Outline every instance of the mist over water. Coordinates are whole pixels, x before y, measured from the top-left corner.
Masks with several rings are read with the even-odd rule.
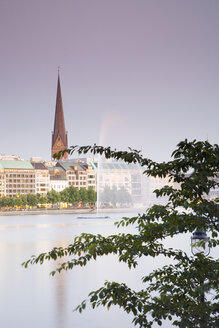
[[[152,178],[143,173],[146,167],[142,167],[138,164],[128,164],[121,160],[110,159],[106,160],[104,156],[99,155],[96,161],[97,187],[97,212],[99,213],[101,209],[110,208],[139,209],[143,210],[155,204],[163,204],[167,202],[167,197],[162,197],[158,199],[153,191],[162,187],[167,184],[170,185],[168,179]],[[126,139],[132,130],[127,118],[123,116],[119,112],[112,108],[110,111],[106,112],[103,118],[100,131],[99,141],[99,145],[104,146],[111,146],[111,149],[115,149],[110,142],[117,136],[118,143],[115,148],[118,150],[129,150],[120,147],[121,140]],[[129,146],[134,147],[134,145],[130,145]]]
[[[143,170],[138,164],[127,164],[123,161],[111,160],[113,159],[106,160],[104,156],[98,156],[96,165],[97,183],[97,207],[98,211],[104,208],[144,208],[147,204],[147,197],[144,189],[147,189],[146,184],[146,178],[142,174]],[[131,127],[126,117],[114,109],[112,108],[106,112],[103,118],[100,131],[99,141],[99,145],[108,146],[110,145],[113,150],[112,140],[117,140],[118,142],[116,146],[118,150],[126,150],[120,148],[120,144],[121,140],[126,139],[130,135]]]
[[[128,164],[123,161],[119,161],[112,159],[107,160],[99,155],[98,161],[95,163],[97,178],[97,210],[98,212],[104,209],[127,209],[135,209],[144,210],[155,204],[166,204],[168,197],[161,197],[157,198],[153,190],[162,188],[165,185],[171,185],[168,178],[164,179],[149,177],[145,174],[143,174],[144,170],[139,164]]]
[[[147,199],[144,191],[145,187],[144,186],[145,181],[143,176],[141,167],[139,165],[129,164],[124,163],[126,162],[111,160],[106,160],[102,158],[99,158],[98,163],[98,172],[97,174],[98,178],[97,180],[98,184],[97,188],[98,192],[98,209],[111,208],[130,208],[145,208]]]

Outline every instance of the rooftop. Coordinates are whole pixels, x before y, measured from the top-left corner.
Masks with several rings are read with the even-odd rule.
[[[29,161],[17,160],[0,160],[0,168],[5,169],[34,169],[30,162]]]
[[[33,167],[37,170],[48,170],[48,168],[42,163],[37,162],[33,162],[31,163]]]
[[[86,168],[82,165],[76,161],[74,160],[68,160],[66,161],[58,161],[57,166],[63,167],[62,168],[66,171],[70,171],[75,170],[75,167],[77,171],[86,171]]]

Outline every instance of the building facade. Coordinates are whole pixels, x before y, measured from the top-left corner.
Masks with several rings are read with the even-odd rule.
[[[55,166],[54,164],[54,160],[52,163],[46,163],[49,172],[50,178],[50,192],[52,189],[54,190],[58,192],[59,192],[65,189],[69,186],[65,171],[60,167],[57,167],[57,162]]]
[[[96,192],[96,175],[94,170],[91,165],[85,162],[83,162],[79,160],[69,160],[65,161],[58,161],[57,166],[61,168],[65,171],[67,180],[68,182],[68,186],[72,186],[78,189],[84,188],[87,189],[91,186]]]
[[[35,194],[35,171],[33,167],[30,162],[21,160],[0,160],[0,174],[1,178],[0,185],[1,194],[7,197],[14,197],[18,194]]]
[[[34,161],[34,159],[31,160],[31,165],[32,165],[35,171],[35,193],[43,194],[47,194],[47,193],[50,189],[50,178],[49,171],[44,164],[40,161]]]

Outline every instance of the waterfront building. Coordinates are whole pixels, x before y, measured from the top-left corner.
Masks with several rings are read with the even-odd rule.
[[[87,188],[92,187],[95,191],[96,189],[96,176],[94,170],[91,165],[86,163],[79,160],[69,160],[65,161],[58,161],[57,163],[57,167],[60,167],[65,171],[68,182],[68,187],[72,186],[77,188],[78,189],[84,188],[89,189]]]
[[[47,168],[51,167],[55,167],[57,163],[57,161],[53,160],[49,161],[45,161],[43,162],[44,164]]]
[[[62,179],[60,176],[60,178],[56,176],[50,178],[50,192],[52,189],[56,191],[56,192],[60,192],[68,187],[68,182],[66,177],[62,177]]]
[[[67,133],[65,128],[65,124],[63,106],[60,81],[59,73],[58,76],[57,90],[56,103],[55,116],[54,125],[54,129],[52,135],[52,141],[51,156],[52,156],[60,151],[64,150],[68,148],[68,142]],[[64,160],[68,158],[68,154],[67,153],[63,156]]]
[[[88,160],[83,160],[79,159],[77,160],[81,167],[82,167],[86,170],[87,178],[87,182],[86,189],[89,189],[87,188],[92,187],[96,192],[97,188],[97,174],[96,174],[94,169],[88,157]]]
[[[65,171],[60,167],[59,167],[52,165],[48,165],[47,168],[49,173],[50,179],[50,185],[49,190],[51,191],[52,189],[58,192],[59,192],[67,188],[68,186],[68,182]],[[46,163],[49,164],[51,163]]]
[[[47,194],[47,193],[50,189],[50,177],[48,168],[42,163],[42,159],[40,158],[31,158],[31,163],[35,171],[35,193],[43,194]]]
[[[13,197],[19,194],[35,194],[35,172],[34,168],[29,161],[19,160],[0,160],[0,167],[1,185],[0,190],[1,188],[1,194],[9,197]]]

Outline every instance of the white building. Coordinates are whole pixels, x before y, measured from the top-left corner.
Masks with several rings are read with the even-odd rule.
[[[66,179],[59,179],[56,177],[51,177],[50,182],[50,192],[52,189],[56,191],[56,192],[60,192],[68,187],[68,180]]]
[[[38,160],[38,162],[34,162],[34,158],[31,158],[32,162],[31,163],[35,170],[35,193],[43,194],[47,194],[47,193],[50,189],[50,177],[48,169],[45,166],[42,162],[39,162],[40,159],[36,159]]]

